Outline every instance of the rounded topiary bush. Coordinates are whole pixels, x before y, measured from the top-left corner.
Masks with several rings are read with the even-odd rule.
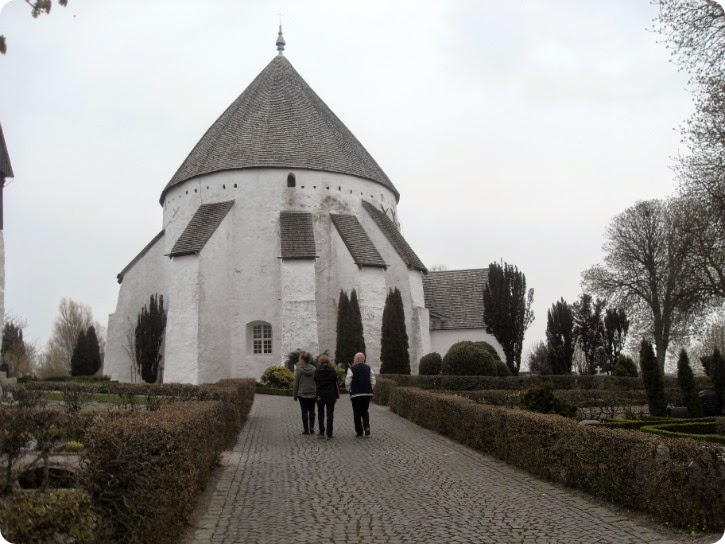
[[[554,396],[553,389],[553,385],[549,382],[545,382],[527,390],[522,397],[522,405],[528,410],[541,413],[552,413],[575,419],[577,412],[577,408],[572,404],[559,398]]]
[[[632,377],[638,377],[638,372],[637,367],[635,363],[631,358],[624,355],[619,355],[616,361],[613,373],[614,376]]]
[[[294,373],[286,367],[280,366],[269,366],[264,372],[261,378],[262,384],[270,388],[283,389],[291,389],[294,379]]]
[[[499,355],[496,349],[490,344],[484,341],[477,341],[472,343],[473,344],[484,349],[486,351],[492,356],[494,360],[499,361],[501,360]]]
[[[505,377],[512,376],[512,372],[506,364],[505,362],[498,360],[495,361],[496,369],[496,375],[498,376]]]
[[[419,364],[419,375],[439,375],[441,372],[443,359],[440,354],[436,352],[432,352],[422,357]]]
[[[455,344],[450,348],[443,359],[442,368],[442,374],[447,375],[472,376],[497,376],[497,369],[495,361],[489,352],[472,342],[468,341],[463,341]]]

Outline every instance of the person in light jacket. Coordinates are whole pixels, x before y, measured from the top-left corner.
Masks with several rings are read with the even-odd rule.
[[[333,437],[333,432],[334,410],[336,401],[339,395],[337,375],[334,369],[330,365],[330,360],[328,356],[323,354],[318,357],[318,367],[313,377],[317,387],[318,427],[319,431],[318,438],[322,439],[325,438],[325,432],[328,440]],[[325,423],[325,411],[327,416]]]
[[[315,410],[315,406],[317,394],[315,381],[314,380],[315,368],[311,363],[311,353],[305,352],[300,355],[296,366],[293,385],[293,400],[296,402],[299,398],[303,425],[303,434],[306,435],[314,434]]]
[[[373,369],[365,363],[366,358],[364,353],[357,353],[354,357],[353,366],[348,369],[345,382],[347,390],[349,391],[352,404],[355,430],[357,437],[367,436],[371,435],[368,410],[369,408],[369,403],[373,395],[373,389],[375,385],[375,375]]]

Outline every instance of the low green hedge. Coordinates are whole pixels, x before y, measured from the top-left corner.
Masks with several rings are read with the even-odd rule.
[[[709,422],[700,421],[685,423],[671,423],[642,426],[639,430],[672,438],[685,438],[725,444],[725,436],[717,433],[717,425],[715,421]]]
[[[257,394],[262,394],[282,396],[292,396],[292,389],[283,389],[268,387],[261,385],[257,385],[255,390]]]
[[[95,535],[97,519],[93,511],[89,494],[83,490],[76,489],[72,490],[58,490],[43,493],[38,491],[18,492],[0,499],[0,531],[5,539],[16,544],[38,544],[59,543],[90,544],[96,542]]]
[[[715,422],[715,418],[699,418],[695,419],[679,418],[664,418],[650,416],[642,419],[632,420],[618,420],[608,421],[603,424],[604,427],[616,429],[638,430],[643,427],[648,426],[672,423],[706,423]]]
[[[641,378],[623,377],[603,375],[552,375],[542,376],[538,375],[500,376],[461,376],[439,375],[435,376],[419,375],[386,375],[386,378],[394,380],[398,386],[458,391],[495,390],[525,390],[545,382],[551,382],[557,391],[570,389],[581,390],[614,390],[618,391],[635,390],[645,390]],[[696,381],[698,390],[712,388],[710,380],[705,376],[697,376]],[[678,386],[675,376],[665,376],[664,383],[666,388],[676,390]]]
[[[470,447],[489,454],[542,478],[582,490],[600,498],[634,510],[642,510],[666,523],[699,531],[717,531],[725,529],[725,518],[721,515],[725,510],[725,460],[720,446],[685,440],[673,440],[643,433],[581,425],[572,420],[558,416],[477,404],[469,399],[410,388],[396,387],[390,393],[389,404],[392,411],[422,426],[450,437]]]

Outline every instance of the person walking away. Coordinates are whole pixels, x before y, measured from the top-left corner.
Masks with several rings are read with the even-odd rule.
[[[349,391],[352,404],[356,437],[362,437],[364,432],[365,436],[370,436],[369,409],[369,403],[373,395],[373,389],[375,385],[375,374],[371,367],[365,363],[366,358],[364,353],[357,353],[354,357],[353,365],[348,369],[345,382],[347,390]]]
[[[293,386],[293,400],[296,402],[299,398],[303,425],[303,435],[314,434],[315,408],[315,404],[317,395],[315,382],[314,380],[315,368],[311,363],[311,355],[308,351],[300,354],[295,370]]]
[[[330,365],[330,360],[328,356],[323,354],[318,357],[318,367],[314,374],[314,379],[317,389],[317,399],[319,439],[325,438],[325,433],[328,440],[333,437],[333,432],[334,410],[336,401],[339,395],[337,375],[334,369]]]

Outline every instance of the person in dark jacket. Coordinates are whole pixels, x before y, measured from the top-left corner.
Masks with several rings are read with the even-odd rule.
[[[369,403],[373,395],[373,389],[376,381],[374,372],[370,366],[365,363],[365,354],[361,353],[357,353],[354,357],[353,366],[348,369],[345,382],[347,390],[349,391],[352,404],[356,437],[362,437],[364,432],[365,436],[370,436],[369,410]]]
[[[303,425],[303,434],[307,435],[314,434],[315,407],[317,394],[314,379],[315,368],[311,363],[311,355],[308,351],[300,355],[295,370],[293,386],[293,400],[296,402],[299,398]]]
[[[318,357],[318,367],[314,375],[314,379],[317,389],[317,399],[319,439],[325,438],[325,432],[328,440],[333,437],[333,430],[334,410],[336,401],[339,396],[337,375],[334,369],[330,365],[330,360],[328,356],[323,354]],[[326,413],[326,425],[325,422],[325,411]]]

